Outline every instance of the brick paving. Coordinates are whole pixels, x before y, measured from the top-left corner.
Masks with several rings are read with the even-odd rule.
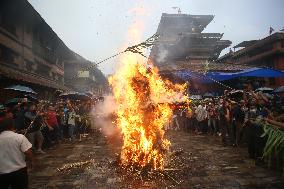
[[[171,142],[171,151],[166,169],[166,174],[162,177],[156,177],[152,179],[148,177],[133,180],[133,178],[123,174],[114,163],[119,152],[119,142],[114,139],[108,139],[99,134],[87,138],[82,142],[71,143],[66,141],[61,143],[58,147],[53,150],[48,150],[46,154],[36,156],[38,160],[36,168],[29,172],[30,177],[30,188],[58,188],[62,189],[75,188],[84,188],[88,189],[101,188],[201,188],[234,188],[239,189],[247,188],[251,189],[256,188],[264,188],[269,189],[284,188],[284,177],[280,173],[257,166],[249,159],[245,148],[234,148],[229,146],[225,147],[220,144],[220,137],[196,135],[174,131],[169,131],[167,135]],[[74,168],[64,172],[57,171],[57,169],[68,163],[82,162],[93,159],[88,165]]]

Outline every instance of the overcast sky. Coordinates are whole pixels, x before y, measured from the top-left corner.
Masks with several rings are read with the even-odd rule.
[[[178,13],[173,7],[180,7],[182,13],[189,14],[210,14],[215,15],[214,19],[203,32],[211,32],[224,33],[223,39],[228,39],[232,41],[234,45],[244,40],[259,39],[268,36],[270,26],[277,31],[284,28],[284,0],[28,0],[33,6],[53,29],[69,48],[86,58],[92,61],[98,61],[108,57],[114,54],[128,41],[127,36],[128,27],[134,22],[139,21],[145,23],[142,38],[145,39],[155,33],[162,13]],[[98,67],[106,74],[115,72],[114,65],[118,59],[114,59],[107,62]],[[221,54],[228,52],[226,48]]]

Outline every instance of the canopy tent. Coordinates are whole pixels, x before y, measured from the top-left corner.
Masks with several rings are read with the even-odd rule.
[[[275,70],[268,68],[252,68],[241,71],[233,73],[219,72],[207,72],[206,74],[194,72],[192,71],[178,71],[173,74],[177,76],[184,80],[194,79],[198,79],[200,82],[205,83],[211,83],[215,81],[221,81],[233,79],[239,77],[284,77],[284,73],[283,71]]]

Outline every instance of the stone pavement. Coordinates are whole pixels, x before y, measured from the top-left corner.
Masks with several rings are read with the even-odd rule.
[[[247,153],[245,148],[241,148],[225,147],[220,144],[220,138],[212,136],[193,135],[175,131],[171,131],[166,134],[171,142],[171,151],[167,159],[167,166],[162,176],[152,178],[148,176],[136,179],[130,175],[125,176],[115,163],[119,149],[120,142],[115,139],[108,139],[98,134],[88,138],[81,142],[70,143],[66,142],[61,143],[56,149],[47,151],[46,154],[37,156],[38,164],[36,168],[29,173],[30,177],[30,188],[58,188],[62,189],[75,188],[84,188],[88,189],[103,188],[203,188],[247,188],[251,189],[256,188],[265,188],[269,189],[284,188],[284,178],[278,173],[261,167],[255,166],[253,161],[247,158]],[[73,164],[63,171],[57,171],[57,169],[69,163],[83,162],[91,160],[88,164],[82,166]]]

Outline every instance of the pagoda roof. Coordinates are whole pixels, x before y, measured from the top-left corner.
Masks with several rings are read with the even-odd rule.
[[[150,56],[154,61],[157,64],[155,61],[158,57],[159,60],[160,53],[164,53],[161,51],[166,51],[165,59],[171,60],[182,59],[190,58],[201,59],[217,59],[223,49],[231,45],[231,41],[227,40],[209,39],[205,38],[203,39],[194,39],[190,40],[186,39],[181,39],[177,42],[173,43],[162,43],[158,42],[152,49]]]
[[[207,25],[213,20],[214,16],[212,15],[200,15],[180,14],[171,14],[163,13],[157,31],[157,33],[161,35],[162,38],[164,34],[165,36],[171,35],[177,35],[180,33],[192,32],[196,32],[198,33],[202,32]]]
[[[227,40],[221,40],[223,36],[223,33],[202,33],[203,29],[213,20],[214,16],[212,15],[201,15],[179,14],[169,14],[163,13],[157,31],[160,37],[156,43],[153,47],[150,54],[150,59],[152,59],[153,63],[160,68],[165,66],[171,69],[168,64],[176,64],[176,61],[180,61],[213,60],[217,59],[223,49],[231,45],[231,41]],[[175,68],[175,65],[171,66]]]

